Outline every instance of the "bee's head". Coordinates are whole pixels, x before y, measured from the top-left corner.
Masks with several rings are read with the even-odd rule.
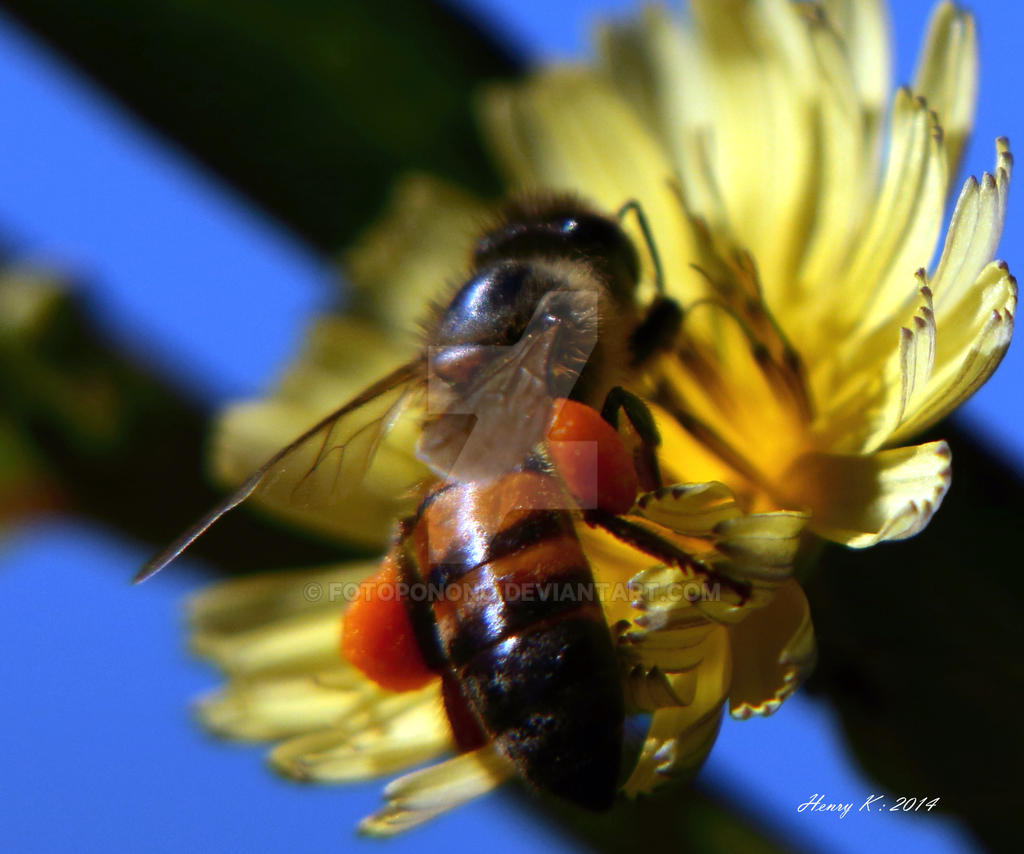
[[[623,304],[631,303],[639,276],[639,261],[635,247],[616,221],[597,212],[573,196],[526,196],[512,201],[504,208],[499,223],[481,236],[474,247],[473,263],[478,269],[500,260],[537,257],[553,260],[584,260],[602,277],[612,297]]]

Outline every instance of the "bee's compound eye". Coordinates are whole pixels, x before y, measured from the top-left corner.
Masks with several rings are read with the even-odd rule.
[[[557,399],[554,405],[547,446],[549,455],[561,479],[583,509],[597,508],[615,515],[626,513],[635,501],[639,486],[637,474],[630,454],[617,431],[593,408],[573,400]]]
[[[342,621],[341,655],[371,680],[386,690],[402,692],[417,689],[427,684],[435,675],[427,666],[418,647],[405,605],[399,595],[392,555],[388,555],[383,561],[380,571],[360,585],[357,597],[349,606]]]

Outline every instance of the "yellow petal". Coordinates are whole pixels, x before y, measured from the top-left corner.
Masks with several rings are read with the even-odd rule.
[[[705,67],[693,36],[674,15],[657,6],[647,6],[640,21],[604,27],[599,33],[597,48],[606,77],[623,98],[656,133],[665,151],[670,154],[674,168],[674,177],[690,211],[702,215],[707,221],[726,227],[728,217],[711,167],[712,131],[715,115]]]
[[[709,639],[716,635],[718,627],[701,616],[698,622],[680,628],[654,627],[650,630],[631,630],[624,635],[620,649],[621,659],[631,667],[640,666],[646,673],[656,669],[664,673],[673,674],[686,672],[698,668],[707,656]],[[646,582],[643,587],[645,598],[641,601],[653,608],[659,594],[658,588]]]
[[[689,540],[685,548],[704,571],[696,573],[673,566],[655,566],[638,573],[630,581],[630,587],[637,595],[633,607],[643,612],[634,622],[652,635],[628,633],[626,639],[641,637],[655,649],[669,644],[660,634],[667,630],[701,631],[702,618],[731,623],[743,619],[746,612],[767,602],[775,588],[789,578],[808,517],[801,512],[781,511],[758,514],[742,514],[729,489],[720,483],[676,485],[639,498],[635,514]],[[664,659],[648,657],[642,661],[649,668],[673,669]],[[674,631],[671,642],[685,646],[680,635]]]
[[[731,490],[723,484],[716,482],[679,484],[661,489],[656,492],[643,495],[637,500],[636,513],[643,517],[684,535],[700,536],[709,534],[719,522],[741,514]]]
[[[822,413],[815,430],[823,446],[839,451],[866,450],[912,437],[963,402],[989,377],[1003,356],[1011,337],[1016,306],[1016,283],[1004,266],[991,263],[1003,226],[1013,160],[1006,139],[998,139],[995,173],[967,179],[959,196],[936,270],[928,282],[929,298],[918,304],[916,317],[900,331],[900,350],[890,349],[897,333],[892,319],[907,315],[907,309],[896,308],[902,288],[895,289],[890,318],[878,317],[872,330],[861,322],[860,331],[845,340],[838,351],[817,363],[821,368],[812,377]],[[909,362],[913,350],[926,358]],[[920,352],[933,347],[932,355]],[[931,372],[923,370],[931,362]]]
[[[1013,160],[1007,139],[996,139],[996,165],[994,174],[985,173],[980,182],[972,176],[965,182],[956,204],[940,259],[931,279],[938,325],[941,330],[947,322],[956,323],[955,317],[949,309],[959,301],[965,288],[969,288],[993,258],[1000,239],[1004,220]]]
[[[937,342],[937,363],[930,379],[903,424],[892,438],[896,441],[915,435],[942,418],[971,396],[992,374],[1004,356],[1012,337],[1017,300],[1017,283],[1003,263],[994,261],[984,270],[975,283],[975,288],[981,294],[972,306],[965,297],[958,327],[944,326]]]
[[[778,589],[772,601],[729,629],[733,655],[733,674],[730,692],[730,714],[735,718],[745,719],[752,715],[771,715],[790,694],[794,692],[813,667],[815,659],[815,646],[809,606],[799,583],[791,579]]]
[[[770,513],[743,515],[724,520],[715,526],[716,549],[730,559],[730,576],[748,580],[779,582],[791,572],[800,542],[800,538],[808,521],[806,514],[790,511],[779,511]]]
[[[697,680],[697,669],[693,669],[669,674],[657,668],[648,671],[641,666],[636,666],[628,673],[623,684],[627,709],[631,711],[654,711],[661,708],[685,706],[692,702],[696,694]]]
[[[378,698],[372,686],[364,679],[352,680],[349,689],[327,688],[309,675],[248,681],[238,680],[201,699],[196,707],[196,714],[203,725],[218,736],[249,741],[279,739],[330,726],[362,707],[375,702]]]
[[[784,319],[789,334],[802,342],[818,334],[822,322],[821,283],[841,281],[844,265],[863,236],[882,166],[883,117],[890,98],[891,54],[886,4],[881,0],[821,0],[824,22],[818,22],[811,16],[811,39],[818,61],[821,91],[817,107],[821,146],[819,200],[801,267],[789,288],[777,289],[782,301],[774,309]]]
[[[997,159],[995,175],[985,174],[980,183],[972,178],[967,181],[955,208],[946,242],[932,281],[937,329],[935,363],[931,378],[893,440],[909,437],[929,426],[965,400],[990,376],[1004,355],[1012,335],[1017,299],[1017,285],[1004,263],[991,261],[999,240],[1004,219],[1012,161],[1006,140],[1000,138],[997,142]]]
[[[630,797],[650,790],[674,776],[689,774],[702,762],[714,739],[720,717],[721,707],[728,692],[731,679],[731,657],[727,632],[723,627],[716,627],[702,645],[703,656],[697,672],[697,690],[690,705],[680,708],[666,708],[655,711],[638,760],[622,791]]]
[[[276,771],[293,779],[323,782],[346,782],[371,778],[403,770],[437,756],[452,746],[450,730],[442,708],[436,685],[412,695],[400,695],[407,705],[402,710],[384,720],[375,719],[359,730],[349,726],[313,731],[282,743],[271,752],[269,760]]]
[[[213,631],[195,633],[191,639],[192,650],[199,656],[208,659],[229,675],[251,677],[256,675],[292,673],[306,673],[336,666],[340,659],[339,647],[341,620],[341,608],[301,612],[248,630],[225,634]]]
[[[807,514],[790,511],[779,511],[767,513],[743,515],[719,523],[714,530],[716,551],[721,558],[712,565],[722,578],[709,583],[709,594],[694,600],[695,609],[718,623],[731,624],[745,620],[749,614],[771,602],[778,587],[790,578],[803,533],[809,521]]]
[[[740,472],[711,451],[708,446],[691,433],[684,430],[677,419],[671,416],[655,404],[649,404],[661,438],[659,460],[664,478],[671,482],[723,482],[735,493],[746,493],[748,488],[745,478]]]
[[[806,422],[790,391],[763,356],[763,349],[734,314],[717,303],[703,302],[689,309],[683,330],[694,339],[692,351],[680,351],[679,357],[666,358],[659,364],[667,391],[677,399],[679,406],[671,412],[679,420],[694,418],[700,425],[683,424],[693,434],[695,427],[715,434],[701,436],[701,441],[717,454],[722,462],[749,481],[762,484],[771,481],[807,443]],[[686,457],[679,457],[678,467],[674,455],[666,460],[674,480],[721,480],[741,497],[743,489],[735,474],[706,478],[691,468]],[[666,435],[664,444],[667,450],[670,441]]]
[[[731,231],[757,258],[769,301],[792,274],[806,241],[806,229],[798,225],[808,221],[814,206],[815,123],[813,99],[817,92],[818,68],[805,24],[797,5],[783,0],[761,0],[755,3],[732,0],[694,0],[691,4],[695,44],[703,67],[703,80],[678,80],[676,86],[706,90],[713,122],[706,130],[708,154],[715,185],[721,195]]]
[[[359,826],[360,832],[376,836],[391,836],[414,827],[493,789],[514,773],[511,765],[488,746],[392,781],[383,791],[388,801],[384,808],[363,820]]]
[[[425,320],[431,300],[444,299],[454,282],[461,281],[469,270],[470,247],[491,214],[488,206],[456,188],[430,176],[411,174],[397,180],[383,216],[360,236],[344,257],[347,272],[354,286],[352,311],[394,334],[395,342],[416,341],[419,324]]]
[[[865,212],[875,190],[879,163],[878,137],[883,100],[869,104],[863,100],[850,48],[829,22],[820,23],[811,19],[810,36],[818,63],[822,89],[817,108],[818,137],[821,151],[816,163],[816,205],[800,268],[773,296],[773,311],[786,318],[787,330],[796,340],[801,340],[817,323],[811,303],[818,298],[816,283],[839,280],[843,264],[861,233]],[[854,3],[849,5],[860,7],[871,4]]]
[[[923,269],[917,275],[920,298],[907,323],[894,333],[884,324],[873,336],[858,343],[856,355],[843,357],[860,359],[859,372],[850,374],[847,387],[837,387],[832,400],[827,401],[829,408],[821,413],[816,430],[821,447],[828,447],[834,452],[871,452],[890,442],[906,415],[918,408],[925,399],[933,375],[937,349],[937,330],[932,295]]]
[[[874,114],[876,131],[889,96],[891,81],[891,54],[887,9],[884,0],[820,0],[828,19],[840,34],[849,56],[860,98],[870,114]]]
[[[965,142],[972,125],[977,93],[978,63],[978,46],[974,19],[969,13],[947,0],[936,7],[931,18],[914,79],[913,90],[926,98],[931,108],[935,110],[945,133],[949,171],[952,176],[958,170]]]
[[[868,455],[843,455],[812,453],[797,461],[786,481],[793,491],[792,501],[804,504],[811,512],[811,530],[828,539],[856,548],[863,548],[887,540],[903,539],[914,535],[925,527],[944,497],[951,479],[950,452],[945,442],[933,442],[924,445],[883,451]]]
[[[685,134],[693,122],[678,115],[684,114],[690,98],[680,85],[681,80],[692,78],[693,71],[686,60],[694,54],[682,49],[690,43],[689,33],[680,25],[676,18],[661,7],[647,6],[639,19],[603,24],[597,30],[595,44],[599,64],[607,79],[647,126],[656,131],[665,151],[672,152],[680,142],[679,134]]]
[[[703,763],[715,742],[721,721],[721,705],[717,705],[702,717],[694,719],[689,708],[666,708],[655,711],[640,757],[630,777],[623,787],[623,793],[630,798],[646,793],[671,780],[684,779],[696,772]]]
[[[823,327],[817,341],[802,348],[817,394],[825,397],[834,378],[814,370],[814,366],[843,364],[842,360],[830,357],[836,340],[845,340],[847,348],[855,347],[857,337],[870,332],[890,317],[902,317],[916,293],[905,285],[910,274],[924,265],[931,256],[941,228],[947,185],[947,168],[941,133],[927,105],[904,89],[897,93],[892,119],[893,126],[885,177],[854,254],[844,267],[843,277],[831,294],[831,310],[840,322],[838,328]]]
[[[602,528],[595,528],[584,525],[578,525],[577,532],[586,555],[592,566],[596,580],[604,583],[625,582],[635,575],[649,568],[656,563],[655,559],[624,543]]]
[[[247,630],[296,613],[324,608],[338,613],[356,592],[358,583],[377,568],[377,561],[363,561],[329,567],[319,571],[290,571],[267,573],[231,579],[206,587],[188,601],[188,620],[194,631],[209,635],[223,635]]]

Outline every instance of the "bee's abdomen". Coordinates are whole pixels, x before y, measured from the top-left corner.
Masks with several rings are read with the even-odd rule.
[[[475,655],[460,672],[464,695],[501,751],[515,763],[523,777],[536,786],[584,807],[598,810],[610,808],[618,786],[621,761],[624,715],[622,694],[607,626],[583,615],[572,615],[535,626]]]
[[[586,807],[609,807],[618,784],[624,711],[614,649],[587,561],[574,531],[564,492],[556,479],[537,472],[515,472],[490,485],[448,484],[427,497],[411,534],[411,561],[429,593],[439,652],[459,683],[464,698],[482,727],[525,778],[537,786]],[[427,611],[411,602],[415,620],[422,623]]]

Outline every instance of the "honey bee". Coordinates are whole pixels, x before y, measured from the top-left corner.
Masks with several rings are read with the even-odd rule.
[[[447,303],[434,309],[421,355],[384,377],[280,450],[237,490],[140,571],[138,581],[162,569],[225,513],[289,469],[298,448],[320,443],[310,473],[332,454],[343,455],[357,440],[367,443],[343,478],[358,476],[385,432],[416,395],[425,405],[417,454],[437,476],[423,488],[416,513],[400,522],[380,572],[345,614],[342,648],[349,661],[387,689],[408,690],[440,676],[448,719],[461,750],[491,742],[531,785],[589,809],[609,808],[619,785],[626,713],[616,652],[574,524],[580,517],[670,564],[686,558],[622,518],[640,493],[661,486],[656,457],[657,431],[645,405],[619,385],[675,339],[683,315],[677,305],[661,293],[659,263],[643,213],[635,203],[626,204],[615,219],[569,196],[530,196],[507,203],[500,220],[477,239],[471,256],[472,272]],[[639,306],[640,257],[619,220],[635,213],[650,252],[659,294],[645,311]],[[573,596],[519,595],[524,586],[572,589]],[[382,596],[382,589],[411,590],[418,586],[434,596]]]

